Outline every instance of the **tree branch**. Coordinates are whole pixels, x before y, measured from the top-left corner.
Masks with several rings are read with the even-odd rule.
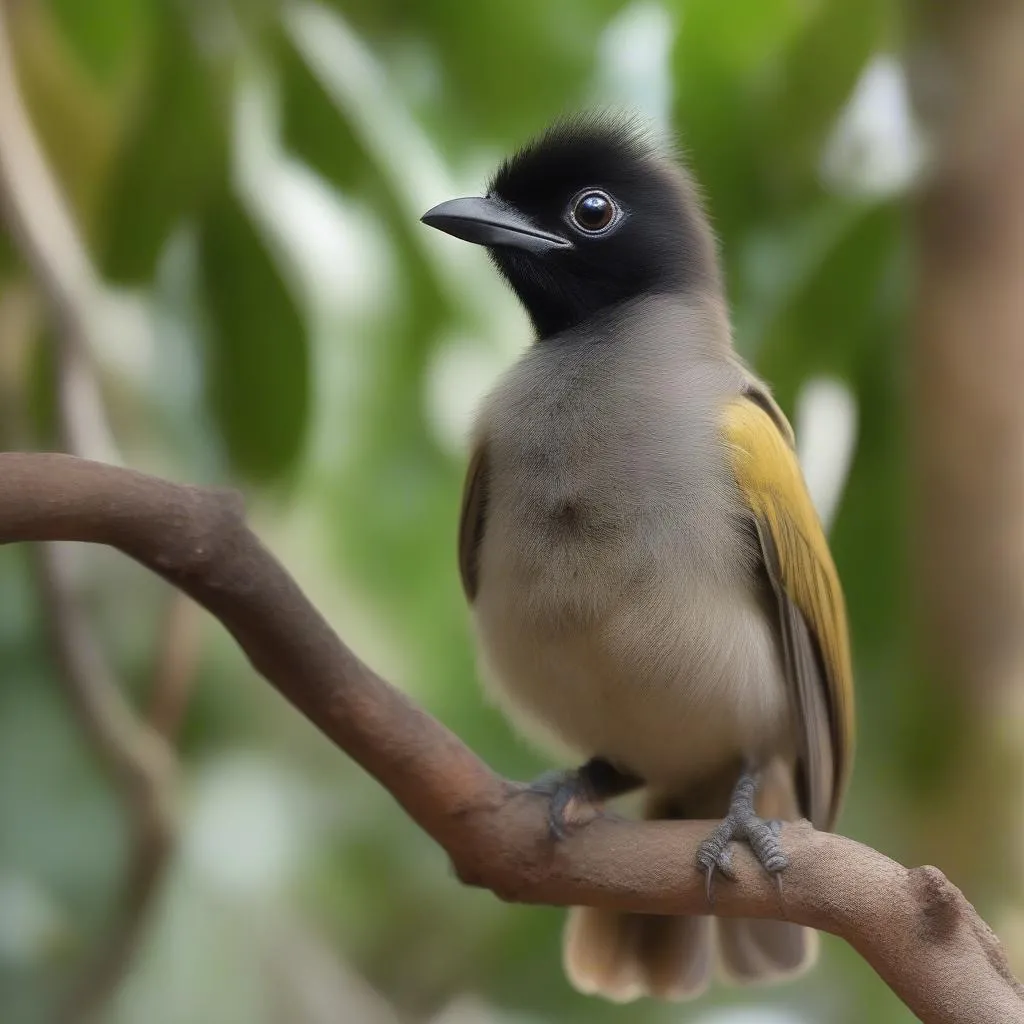
[[[346,647],[284,569],[246,527],[241,500],[234,494],[179,485],[138,473],[59,455],[0,453],[0,542],[72,540],[111,545],[155,572],[213,613],[235,638],[255,668],[328,737],[382,783],[413,819],[447,851],[460,878],[509,900],[560,905],[594,905],[641,912],[782,918],[837,934],[855,947],[920,1019],[937,1024],[1005,1024],[1024,1020],[1024,989],[1011,975],[998,940],[962,895],[936,868],[906,869],[876,852],[837,835],[816,832],[806,823],[786,824],[783,835],[792,862],[779,888],[759,870],[747,851],[738,852],[736,882],[719,884],[715,906],[706,905],[703,879],[692,864],[711,823],[630,822],[598,817],[556,845],[548,836],[545,801],[495,774],[452,733],[375,674]]]

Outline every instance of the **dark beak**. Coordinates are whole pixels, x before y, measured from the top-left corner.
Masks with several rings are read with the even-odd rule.
[[[461,239],[486,246],[509,246],[537,253],[547,252],[554,249],[571,247],[572,243],[568,238],[547,231],[537,226],[526,216],[499,200],[488,198],[473,197],[456,199],[439,204],[422,216],[422,222]]]

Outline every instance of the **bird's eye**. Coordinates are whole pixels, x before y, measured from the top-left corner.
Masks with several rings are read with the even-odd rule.
[[[616,217],[617,209],[615,202],[607,193],[593,188],[579,194],[570,205],[570,216],[574,225],[586,233],[595,234],[605,231],[612,223]]]

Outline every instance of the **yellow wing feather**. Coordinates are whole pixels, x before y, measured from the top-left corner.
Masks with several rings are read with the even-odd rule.
[[[782,588],[801,613],[820,653],[829,691],[827,695],[835,769],[831,821],[835,818],[850,769],[854,739],[853,678],[845,604],[839,579],[822,527],[807,490],[791,441],[791,428],[772,401],[772,417],[761,404],[744,397],[727,404],[723,431],[730,448],[732,467],[738,485],[755,518],[760,531],[766,531],[774,545]],[[779,418],[788,435],[780,432]]]

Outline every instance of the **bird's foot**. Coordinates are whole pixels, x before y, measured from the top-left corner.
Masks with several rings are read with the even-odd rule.
[[[639,777],[620,770],[602,758],[593,758],[577,769],[546,772],[528,786],[527,791],[549,797],[548,823],[552,837],[558,840],[566,838],[571,824],[580,823],[575,820],[581,807],[596,811],[604,801],[629,792],[643,784]]]
[[[755,814],[753,803],[759,781],[756,772],[744,771],[734,788],[727,815],[698,849],[697,866],[706,873],[708,902],[713,900],[713,881],[716,869],[729,879],[735,878],[730,847],[733,840],[746,841],[763,868],[771,874],[777,874],[787,867],[788,861],[779,838],[782,823],[777,820],[765,820]]]

